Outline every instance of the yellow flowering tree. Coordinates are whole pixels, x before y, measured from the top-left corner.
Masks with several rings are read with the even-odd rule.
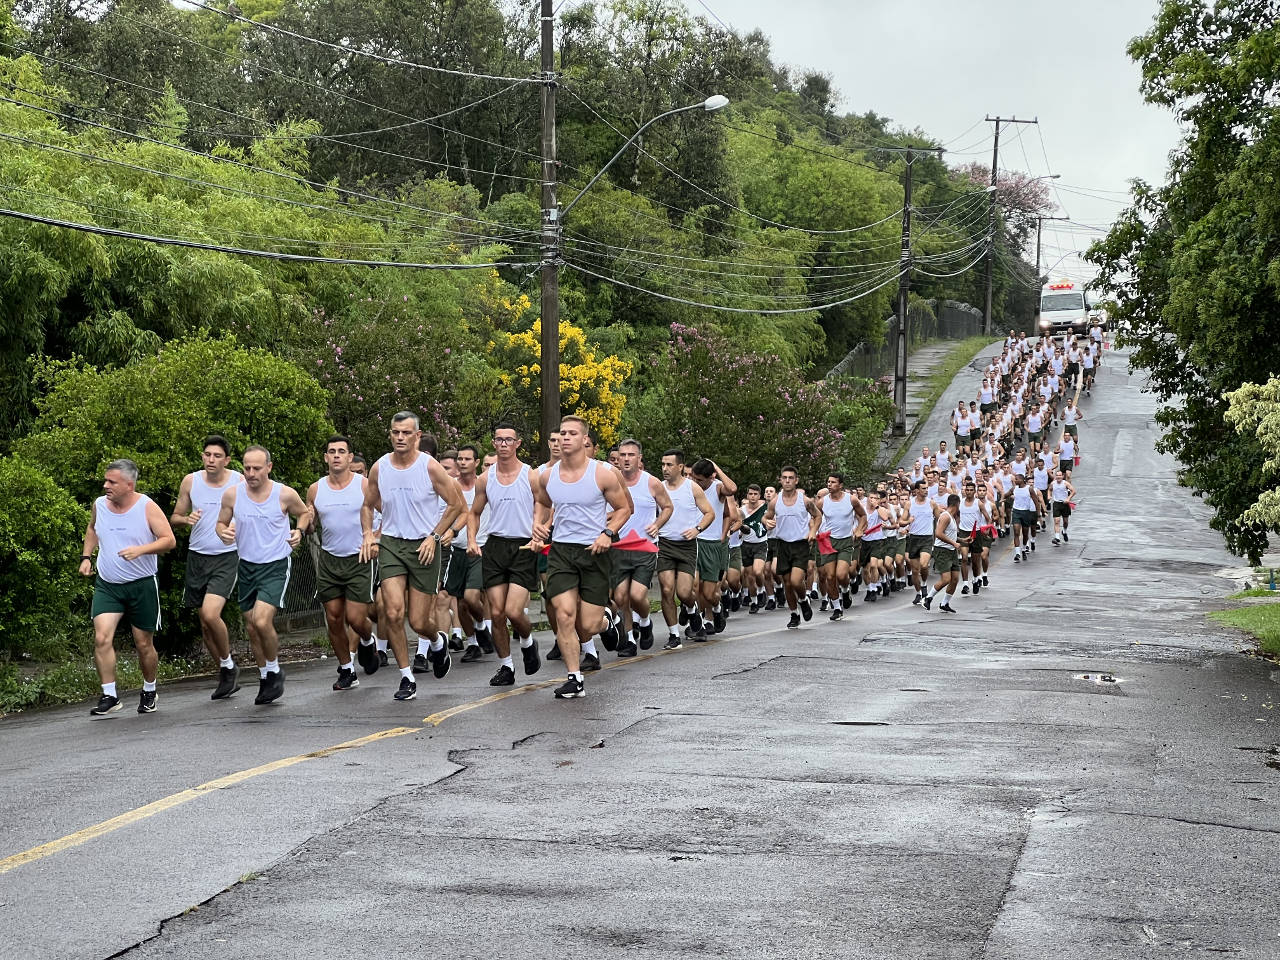
[[[588,342],[583,329],[563,320],[559,325],[561,393],[562,413],[577,415],[587,422],[600,445],[606,447],[618,441],[618,428],[628,399],[621,389],[632,372],[632,364],[614,355],[599,355]],[[496,332],[493,344],[494,359],[504,383],[512,390],[514,417],[524,436],[539,444],[542,438],[538,429],[541,320],[535,320],[528,331]]]

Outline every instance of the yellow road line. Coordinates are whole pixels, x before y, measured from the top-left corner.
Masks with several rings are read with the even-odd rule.
[[[422,728],[401,726],[387,729],[356,739],[313,751],[284,758],[233,773],[175,793],[65,836],[0,860],[0,875],[29,863],[82,844],[188,802],[208,793],[234,786],[256,777],[273,772],[313,759],[326,757],[338,752],[362,747],[368,744],[417,732]],[[509,698],[550,687],[560,681],[549,680],[529,684],[452,707],[424,718],[423,724],[435,726],[456,715]],[[613,669],[682,651],[658,650],[632,658],[614,661],[604,665],[602,669]],[[775,632],[776,628],[735,637],[725,637],[708,641],[707,645],[733,640],[743,640]]]

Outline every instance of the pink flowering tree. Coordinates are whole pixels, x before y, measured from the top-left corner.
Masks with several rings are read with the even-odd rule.
[[[795,464],[808,488],[823,482],[832,469],[860,479],[870,471],[892,411],[891,397],[875,383],[865,380],[807,381],[802,372],[772,353],[756,353],[714,331],[672,323],[670,341],[649,359],[651,388],[629,405],[624,430],[643,442],[647,467],[656,472],[664,448],[681,447],[688,460],[705,455],[715,460],[742,485],[749,482],[773,483],[782,465]]]

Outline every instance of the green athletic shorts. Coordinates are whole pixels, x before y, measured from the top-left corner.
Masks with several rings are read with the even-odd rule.
[[[873,542],[872,556],[878,559],[884,559],[893,555],[893,547],[896,546],[896,536],[892,538],[883,537]]]
[[[259,601],[265,602],[278,609],[282,608],[291,573],[291,555],[268,563],[252,563],[242,559],[239,561],[237,590],[239,607],[246,613]]]
[[[1042,437],[1042,431],[1029,431],[1027,436],[1028,442],[1040,442]]]
[[[728,570],[736,570],[740,572],[743,570],[743,553],[741,545],[728,547]]]
[[[334,556],[322,549],[319,553],[316,572],[316,597],[322,604],[335,599],[341,598],[354,603],[372,604],[374,595],[374,581],[376,561],[360,562],[358,554],[342,557]]]
[[[812,563],[816,565],[820,559],[820,553],[815,539],[814,541],[809,541],[809,551],[808,562]]]
[[[158,579],[154,575],[122,583],[110,583],[96,577],[91,608],[91,618],[107,613],[123,613],[125,622],[132,628],[148,632],[159,631],[161,624]]]
[[[698,539],[696,543],[696,565],[698,576],[705,582],[718,582],[723,578],[728,566],[728,547],[723,541]]]
[[[548,600],[567,591],[576,590],[583,602],[603,606],[607,605],[609,598],[609,579],[610,565],[608,551],[598,554],[591,554],[586,545],[553,542],[548,556],[547,581],[544,598]]]
[[[228,599],[233,596],[238,574],[238,554],[233,550],[225,553],[213,555],[201,554],[193,551],[188,553],[185,573],[183,601],[185,606],[194,608],[202,606],[206,593]]]
[[[932,553],[932,546],[933,538],[932,534],[920,535],[908,534],[906,538],[906,553],[909,559],[918,559],[922,553]]]
[[[675,540],[660,538],[656,566],[657,572],[674,571],[692,576],[697,570],[698,547],[696,540]]]
[[[861,539],[859,543],[858,552],[858,567],[865,567],[874,555],[873,549],[874,545],[874,541],[869,541],[865,539]]]
[[[647,588],[651,586],[657,569],[657,553],[638,550],[616,549],[610,550],[614,557],[614,565],[615,587],[623,582],[628,580],[641,584]]]
[[[946,546],[937,546],[933,554],[933,569],[940,574],[946,574],[960,569],[960,563],[955,550]]]
[[[510,584],[520,586],[531,593],[537,586],[538,560],[540,555],[531,549],[522,549],[529,542],[527,538],[513,538],[490,535],[482,547],[482,584],[485,589]]]
[[[808,540],[792,541],[783,541],[779,539],[775,541],[778,561],[776,573],[780,576],[784,576],[793,568],[806,572],[810,554],[810,545]]]
[[[744,541],[741,546],[742,558],[744,565],[753,565],[756,560],[765,561],[768,559],[768,542],[750,542]]]
[[[379,585],[388,580],[399,577],[407,577],[407,586],[417,592],[432,595],[438,593],[440,584],[441,549],[438,543],[431,564],[423,564],[418,557],[418,548],[422,541],[394,537],[383,534],[380,541],[377,569]]]
[[[852,563],[854,550],[854,542],[852,537],[839,538],[833,537],[831,542],[836,551],[829,554],[824,554],[819,551],[818,564],[823,566],[840,561],[847,563]]]
[[[1077,424],[1068,424],[1063,427],[1064,432],[1074,437],[1078,436]]]
[[[465,549],[451,546],[442,577],[444,589],[451,596],[460,599],[467,590],[483,590],[482,565],[482,558],[469,555]]]

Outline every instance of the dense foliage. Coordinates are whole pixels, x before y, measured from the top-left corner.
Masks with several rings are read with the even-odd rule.
[[[1132,42],[1130,52],[1142,67],[1144,97],[1175,111],[1186,133],[1172,157],[1166,185],[1134,184],[1132,205],[1088,255],[1101,268],[1100,285],[1113,293],[1124,344],[1134,347],[1130,366],[1143,369],[1161,405],[1156,420],[1165,429],[1159,446],[1182,461],[1181,481],[1203,495],[1215,511],[1212,525],[1223,533],[1230,548],[1256,561],[1267,546],[1267,526],[1244,516],[1275,479],[1263,466],[1268,457],[1254,430],[1223,431],[1229,392],[1249,383],[1264,384],[1280,366],[1280,198],[1275,189],[1276,170],[1280,168],[1280,131],[1273,94],[1280,82],[1280,31],[1272,2],[1212,4],[1202,0],[1164,0],[1152,30]]]

